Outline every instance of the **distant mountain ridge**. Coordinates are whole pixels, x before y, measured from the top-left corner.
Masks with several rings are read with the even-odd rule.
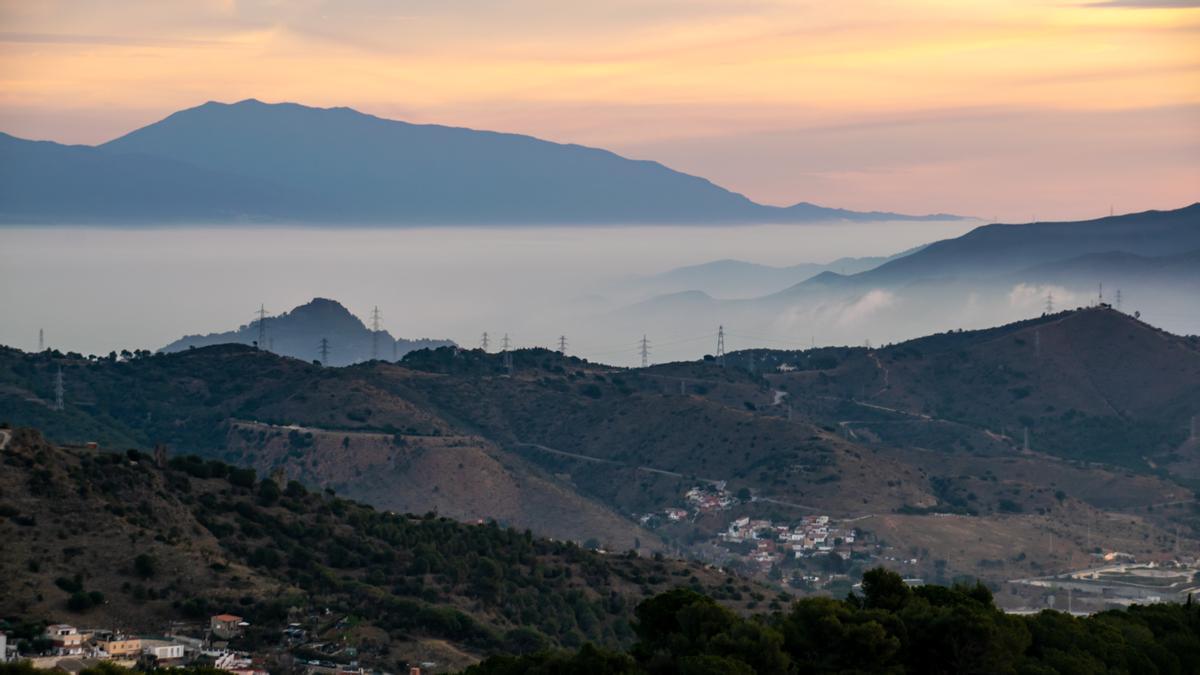
[[[773,266],[732,259],[725,259],[675,268],[659,274],[637,280],[634,285],[642,289],[656,290],[660,293],[672,293],[695,290],[718,297],[751,297],[767,293],[804,281],[824,272],[832,272],[843,275],[863,272],[920,250],[924,246],[918,246],[890,256],[842,257],[827,263],[801,263],[784,266]]]
[[[341,366],[365,361],[375,357],[385,360],[396,360],[413,350],[455,345],[451,340],[396,338],[383,329],[376,335],[358,318],[338,302],[323,298],[315,298],[308,303],[274,317],[267,317],[265,325],[266,343],[261,347],[275,353],[308,361],[320,358],[319,347],[322,338],[329,341],[328,365]],[[160,352],[176,352],[191,348],[230,343],[251,344],[258,340],[259,322],[255,320],[232,331],[186,336],[163,347]]]
[[[797,335],[815,341],[859,343],[871,336],[878,343],[914,337],[932,331],[981,326],[1020,319],[1049,305],[1059,309],[1097,304],[1103,291],[1105,300],[1115,303],[1120,290],[1126,310],[1141,312],[1152,323],[1184,335],[1200,332],[1194,301],[1200,291],[1200,207],[1199,203],[1179,209],[1128,214],[1087,221],[984,225],[956,238],[943,240],[861,272],[842,275],[830,269],[774,292],[740,299],[716,296],[697,290],[673,290],[605,314],[606,325],[639,334],[700,335],[719,325],[748,334],[798,342]]]
[[[5,135],[0,143],[0,222],[37,223],[80,222],[296,222],[349,224],[380,224],[779,223],[838,220],[951,220],[959,217],[940,214],[917,216],[826,208],[803,202],[787,207],[764,206],[698,177],[678,172],[655,162],[628,159],[604,150],[540,140],[529,136],[387,120],[345,108],[313,108],[291,103],[269,104],[252,99],[233,104],[211,102],[182,111],[95,148],[26,141]]]

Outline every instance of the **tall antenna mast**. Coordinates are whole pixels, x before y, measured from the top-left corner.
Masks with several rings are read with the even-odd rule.
[[[61,365],[58,368],[55,381],[55,404],[54,409],[58,411],[64,410],[64,377]]]
[[[260,305],[260,309],[257,313],[259,318],[258,323],[258,336],[257,345],[260,350],[264,350],[267,348],[266,341],[266,324],[267,312],[265,309],[265,305]]]
[[[44,329],[39,328],[38,337],[38,353],[44,351]]]
[[[328,339],[322,338],[319,345],[319,352],[321,356],[321,365],[328,365],[328,358],[330,347]]]
[[[567,348],[567,339],[565,335],[561,335],[558,340],[558,351],[565,356]]]
[[[649,349],[649,342],[645,334],[640,343],[641,367],[645,369],[648,365]]]
[[[718,363],[721,367],[725,367],[725,337],[723,327],[721,324],[718,331],[717,341],[716,356]]]
[[[486,331],[482,333],[481,344],[481,348],[483,352],[488,352],[489,348],[489,335]]]
[[[371,316],[372,334],[372,360],[378,359],[378,343],[380,328],[381,315],[378,307],[376,305],[373,309]]]

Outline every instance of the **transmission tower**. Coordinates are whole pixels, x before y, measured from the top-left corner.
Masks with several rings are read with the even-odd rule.
[[[1098,305],[1103,303],[1103,286],[1102,282],[1098,284]]]
[[[721,367],[725,367],[725,336],[723,328],[723,325],[719,325],[717,340],[716,356],[718,363]]]
[[[259,349],[266,350],[266,324],[267,312],[265,309],[265,305],[260,305],[260,310],[257,312],[258,316],[258,336],[257,345]]]
[[[319,345],[319,352],[321,356],[321,365],[328,365],[328,357],[330,349],[330,345],[328,339],[322,338]]]
[[[502,339],[501,349],[503,354],[503,364],[509,376],[511,376],[513,371],[513,364],[512,353],[510,352],[511,342],[507,333],[505,333]]]
[[[567,348],[567,339],[565,335],[561,335],[558,340],[558,351],[565,356]]]
[[[1045,310],[1046,314],[1052,314],[1054,311],[1054,305],[1053,296],[1052,292],[1048,292],[1046,297],[1045,304]]]
[[[649,352],[650,346],[646,335],[644,335],[640,342],[641,367],[645,369],[648,365]]]
[[[1115,304],[1116,309],[1120,312],[1122,301],[1122,294],[1119,288],[1116,293]]]
[[[55,382],[55,401],[54,410],[61,411],[65,409],[64,401],[64,378],[61,366],[58,367]]]
[[[481,348],[483,352],[488,352],[490,343],[489,340],[489,335],[486,331],[482,334],[481,343]]]
[[[372,334],[372,360],[378,359],[378,343],[380,328],[381,314],[378,307],[376,305],[373,309],[371,316]]]
[[[44,329],[39,329],[38,338],[38,353],[44,351]]]

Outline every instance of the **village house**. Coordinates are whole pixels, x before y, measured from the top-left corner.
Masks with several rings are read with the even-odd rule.
[[[185,645],[167,640],[145,639],[142,642],[142,663],[150,667],[169,667],[182,665],[185,655]]]
[[[46,627],[44,635],[52,643],[55,655],[83,655],[83,646],[84,636],[75,627],[65,624],[54,624]]]
[[[239,616],[228,614],[221,614],[211,617],[210,624],[211,633],[216,637],[227,640],[236,637],[240,635],[244,626],[243,618]]]
[[[142,643],[139,638],[113,634],[96,639],[95,644],[98,649],[110,658],[117,660],[136,660],[142,649]]]

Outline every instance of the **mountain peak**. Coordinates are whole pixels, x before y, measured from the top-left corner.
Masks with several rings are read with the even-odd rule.
[[[782,208],[755,203],[743,195],[653,161],[633,160],[602,149],[542,140],[529,136],[385,119],[344,107],[323,108],[249,98],[232,103],[213,101],[181,111],[94,148],[90,157],[41,157],[54,149],[37,147],[0,157],[0,203],[26,200],[20,213],[0,213],[0,220],[78,221],[78,213],[96,213],[94,202],[103,201],[106,217],[133,222],[169,219],[193,223],[247,221],[416,225],[529,224],[609,224],[796,223],[822,221],[909,219],[899,214],[865,214],[810,205]],[[170,211],[179,200],[162,200],[162,191],[173,187],[176,192],[200,195],[184,208]],[[145,190],[146,174],[153,174],[161,189]],[[103,192],[94,187],[103,181],[114,185]]]

